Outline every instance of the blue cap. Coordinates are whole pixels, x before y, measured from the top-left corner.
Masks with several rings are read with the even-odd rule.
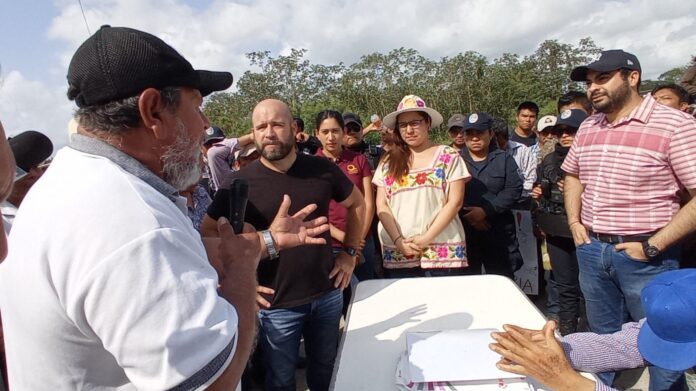
[[[658,367],[675,371],[685,370],[696,365],[696,269],[681,269],[662,273],[658,275],[644,287],[641,293],[641,299],[646,315],[646,322],[642,325],[638,337],[638,348],[645,360]]]
[[[487,114],[483,112],[479,112],[477,113],[473,113],[466,117],[465,121],[463,123],[463,131],[471,130],[482,131],[491,129],[492,122],[492,118]]]
[[[572,70],[570,77],[571,80],[581,82],[585,81],[589,70],[592,70],[600,72],[608,72],[620,69],[636,70],[641,74],[641,67],[636,55],[618,49],[608,50],[602,52],[599,59],[585,66],[579,66]]]
[[[221,141],[225,139],[225,137],[224,133],[222,129],[216,126],[212,126],[207,129],[206,130],[203,143],[204,145],[214,141],[216,142]]]
[[[564,111],[558,116],[554,127],[558,127],[560,125],[564,125],[575,129],[579,128],[582,123],[589,115],[584,111],[579,109],[569,109]]]

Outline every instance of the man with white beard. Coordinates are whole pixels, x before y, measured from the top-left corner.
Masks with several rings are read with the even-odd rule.
[[[284,201],[268,231],[235,235],[224,217],[216,225],[222,239],[207,248],[215,269],[210,264],[203,244],[187,216],[186,200],[177,193],[199,180],[200,144],[209,122],[200,109],[204,95],[230,87],[231,73],[194,70],[190,63],[159,38],[137,30],[104,26],[78,48],[68,69],[68,97],[77,103],[78,134],[73,135],[69,146],[60,150],[46,173],[28,193],[16,217],[10,239],[10,254],[0,270],[0,297],[5,335],[10,388],[20,390],[86,389],[153,390],[235,389],[247,361],[255,334],[256,267],[262,256],[302,244],[325,243],[313,237],[329,228],[322,218],[303,224],[302,220],[315,209],[311,205],[288,217],[289,200]]]

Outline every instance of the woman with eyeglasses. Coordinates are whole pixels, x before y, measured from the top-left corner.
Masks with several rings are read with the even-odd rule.
[[[428,108],[420,96],[408,95],[401,100],[396,110],[384,117],[383,122],[386,127],[394,129],[393,136],[394,142],[376,169],[373,182],[377,187],[376,206],[380,223],[378,229],[382,244],[383,262],[386,276],[393,278],[448,275],[460,274],[467,265],[465,237],[462,224],[456,213],[462,206],[465,184],[470,176],[459,154],[451,147],[434,144],[429,138],[430,128],[442,124],[442,115],[432,108]]]
[[[540,228],[546,235],[547,248],[559,296],[559,331],[563,336],[577,331],[578,319],[584,311],[580,311],[584,305],[579,283],[579,271],[575,245],[569,227],[564,205],[563,192],[564,173],[560,168],[575,138],[576,133],[580,125],[588,116],[584,111],[577,109],[569,109],[561,113],[550,132],[559,140],[555,146],[555,150],[544,157],[538,169],[538,183],[532,191],[532,198],[538,201],[539,206],[535,212],[536,220]]]

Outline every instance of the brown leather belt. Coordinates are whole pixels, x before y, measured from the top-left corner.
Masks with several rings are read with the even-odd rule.
[[[628,242],[642,242],[647,240],[653,236],[655,232],[635,235],[615,235],[598,233],[593,231],[589,231],[589,236],[598,240],[602,242],[612,244],[616,244]]]

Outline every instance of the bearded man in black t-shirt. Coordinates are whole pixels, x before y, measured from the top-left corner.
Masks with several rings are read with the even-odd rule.
[[[300,338],[304,336],[307,359],[307,384],[311,390],[328,390],[338,343],[339,323],[343,301],[341,290],[348,286],[356,261],[356,253],[359,249],[364,203],[361,193],[335,164],[326,159],[295,153],[294,125],[290,109],[284,102],[270,99],[259,102],[252,114],[254,142],[262,158],[229,176],[222,187],[227,189],[234,178],[243,178],[249,183],[249,199],[244,220],[260,231],[268,228],[285,197],[289,196],[294,204],[290,209],[290,216],[299,210],[295,205],[315,204],[316,208],[307,218],[327,216],[331,199],[348,208],[347,228],[343,251],[334,257],[330,246],[331,240],[328,232],[324,233],[327,245],[304,245],[275,254],[270,250],[271,258],[260,261],[257,274],[259,282],[257,302],[261,308],[259,312],[260,329],[259,342],[266,366],[265,390],[295,390],[295,370],[299,352]],[[215,225],[216,218],[229,215],[229,192],[218,192],[204,220],[202,231]],[[274,238],[267,237],[267,246],[274,248]]]

